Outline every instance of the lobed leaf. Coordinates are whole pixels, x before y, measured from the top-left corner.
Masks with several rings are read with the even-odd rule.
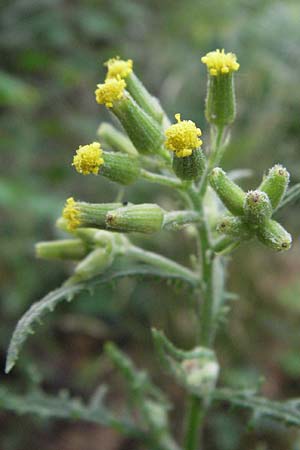
[[[73,285],[63,286],[51,292],[30,307],[20,319],[14,331],[9,345],[5,371],[7,374],[13,368],[19,356],[20,351],[29,335],[34,333],[34,325],[41,322],[41,318],[48,312],[52,312],[58,303],[66,299],[70,301],[78,294],[84,290],[92,290],[96,285],[110,282],[112,280],[124,277],[136,277],[136,276],[179,281],[189,285],[192,283],[191,279],[186,277],[157,268],[144,264],[134,264],[128,265],[128,261],[123,262],[121,257],[117,263],[113,264],[109,270],[102,274],[84,282]]]
[[[246,390],[241,391],[225,388],[217,389],[212,393],[212,399],[216,401],[224,401],[236,406],[252,410],[256,417],[266,417],[286,424],[292,426],[300,427],[300,399],[296,399],[282,402],[270,400],[266,398],[258,396],[252,391]]]

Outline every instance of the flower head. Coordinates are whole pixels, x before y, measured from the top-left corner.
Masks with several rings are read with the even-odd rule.
[[[106,79],[105,83],[97,85],[97,89],[95,91],[96,99],[97,103],[101,104],[105,104],[106,107],[110,108],[113,106],[113,102],[122,98],[124,94],[124,90],[126,86],[126,82],[119,77]]]
[[[118,57],[114,58],[112,58],[107,61],[104,65],[106,66],[108,70],[106,78],[107,79],[115,78],[120,77],[121,79],[125,78],[132,72],[133,62],[131,59],[127,60],[128,61],[122,60]]]
[[[76,207],[76,203],[73,197],[71,197],[67,199],[65,206],[63,210],[63,218],[66,219],[67,223],[67,229],[70,231],[74,231],[80,224],[79,213],[80,215],[78,208]]]
[[[72,165],[76,167],[77,172],[84,175],[91,174],[98,174],[100,168],[104,161],[102,157],[102,150],[99,142],[94,142],[87,145],[81,146],[76,150],[76,154],[74,156]]]
[[[216,51],[210,52],[201,58],[201,61],[206,64],[210,75],[214,76],[226,74],[233,72],[238,70],[240,66],[238,62],[237,63],[237,58],[235,54],[231,53],[225,53],[224,49],[221,50],[217,49]]]
[[[195,149],[201,146],[202,140],[198,138],[202,134],[200,129],[196,127],[195,123],[190,120],[185,120],[181,121],[180,114],[176,114],[175,117],[178,123],[171,125],[165,132],[166,139],[165,144],[166,148],[170,150],[175,152],[177,157],[185,157],[190,156]]]

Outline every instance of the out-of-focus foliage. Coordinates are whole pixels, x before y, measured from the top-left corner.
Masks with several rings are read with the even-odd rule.
[[[292,183],[300,182],[300,93],[299,84],[300,62],[300,3],[296,0],[185,0],[85,0],[2,0],[0,22],[0,102],[2,113],[0,120],[1,151],[0,204],[0,249],[1,314],[0,347],[3,360],[11,332],[18,317],[35,300],[61,283],[69,269],[67,264],[62,266],[34,260],[33,242],[58,235],[53,226],[66,197],[71,194],[83,200],[113,201],[118,192],[115,186],[95,177],[84,183],[69,165],[75,148],[95,139],[97,126],[108,114],[94,102],[94,87],[104,76],[103,62],[116,54],[133,59],[138,73],[152,92],[158,95],[171,116],[180,110],[183,117],[193,119],[204,130],[205,68],[200,65],[200,56],[217,47],[237,52],[241,66],[237,79],[238,115],[227,158],[230,167],[248,166],[257,169],[257,173],[279,161],[292,172]],[[55,314],[39,334],[32,338],[22,363],[11,378],[3,381],[25,390],[36,376],[41,376],[49,392],[65,386],[87,396],[100,381],[111,377],[110,365],[99,358],[103,341],[114,338],[142,366],[148,367],[170,396],[180,404],[179,392],[162,375],[153,356],[149,326],[163,327],[174,342],[190,344],[193,333],[189,302],[181,292],[169,291],[159,284],[147,283],[142,285],[125,278],[115,287],[103,287],[92,297],[84,295],[77,302],[61,307],[59,317]],[[299,243],[295,242],[292,252],[276,257],[257,248],[242,248],[233,258],[231,273],[231,289],[239,294],[240,300],[232,303],[229,336],[219,338],[219,358],[227,369],[223,374],[224,381],[239,387],[261,375],[265,375],[264,392],[270,397],[279,398],[299,395],[299,257]],[[5,450],[24,450],[35,448],[74,450],[99,448],[99,439],[103,439],[105,449],[134,448],[132,443],[116,440],[113,434],[88,434],[86,429],[53,424],[49,425],[27,418],[26,423],[36,433],[26,433],[26,426],[17,434],[14,429],[21,423],[13,416],[0,414],[4,425],[1,438]],[[246,418],[223,409],[207,424],[211,449],[229,450],[246,449],[296,449],[300,444],[300,437],[265,420],[256,432],[241,433]],[[179,261],[191,244],[187,237],[182,242],[176,233],[157,235],[155,249]],[[153,199],[168,208],[165,191],[156,189],[149,194],[149,187],[141,183],[130,188],[125,195],[133,201]],[[299,209],[297,203],[285,209],[285,222],[294,235],[299,227]],[[180,409],[172,413],[174,429],[180,428]],[[83,445],[80,437],[89,435],[89,444]],[[39,366],[39,375],[31,365],[33,360]],[[114,401],[118,405],[120,392],[117,388]]]

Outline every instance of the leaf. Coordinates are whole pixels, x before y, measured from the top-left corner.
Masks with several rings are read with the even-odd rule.
[[[300,399],[296,399],[282,402],[269,400],[269,399],[255,395],[253,391],[245,390],[241,391],[224,388],[220,389],[216,389],[212,394],[211,398],[216,401],[224,401],[240,407],[253,410],[256,417],[263,416],[279,421],[292,426],[300,427]]]
[[[168,417],[168,412],[170,405],[164,395],[151,381],[148,375],[145,371],[138,370],[128,356],[118,349],[114,343],[108,342],[105,346],[105,351],[116,367],[125,381],[129,394],[130,404],[134,405],[135,415],[138,411],[139,418],[143,429],[147,429],[149,437],[152,443],[151,448],[161,448],[165,450],[179,450],[171,435]]]
[[[277,209],[276,212],[278,211],[290,203],[293,203],[300,199],[300,183],[298,183],[291,187],[286,193],[283,199]]]
[[[65,285],[49,293],[39,301],[33,304],[21,318],[18,322],[10,342],[8,350],[5,372],[9,373],[14,366],[18,358],[21,349],[25,341],[29,335],[34,333],[33,326],[36,322],[41,323],[41,319],[44,314],[49,311],[52,312],[57,304],[64,299],[72,300],[73,296],[83,290],[84,286],[85,285],[79,284],[78,285],[65,287]]]
[[[41,319],[48,311],[52,312],[58,303],[66,299],[70,301],[79,293],[84,290],[91,290],[97,285],[107,283],[114,279],[133,276],[150,277],[160,279],[169,279],[178,280],[190,285],[192,283],[190,279],[186,278],[182,275],[172,273],[144,264],[133,264],[128,267],[128,260],[119,258],[119,261],[111,266],[109,270],[102,274],[79,284],[67,286],[63,286],[49,293],[39,301],[33,304],[21,318],[17,324],[11,339],[8,350],[5,372],[10,372],[17,360],[21,349],[29,334],[34,334],[34,324],[41,323]]]
[[[11,411],[21,414],[35,414],[44,418],[58,418],[72,420],[81,420],[100,424],[104,426],[109,426],[120,431],[125,434],[132,436],[141,436],[142,434],[135,426],[132,421],[127,418],[119,418],[109,411],[103,402],[106,389],[103,385],[97,392],[97,402],[94,398],[88,405],[83,403],[82,399],[76,398],[71,398],[68,392],[62,390],[58,396],[49,395],[37,389],[23,395],[13,393],[2,387],[0,389],[0,409]]]

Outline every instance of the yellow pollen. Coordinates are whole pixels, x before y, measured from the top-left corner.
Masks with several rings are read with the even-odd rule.
[[[62,214],[64,219],[66,219],[67,223],[67,229],[70,231],[74,231],[80,224],[79,213],[80,215],[78,208],[76,208],[76,203],[73,197],[71,197],[67,199],[67,200]]]
[[[194,150],[202,145],[202,140],[198,138],[202,134],[200,129],[196,127],[195,123],[190,120],[185,120],[181,121],[181,117],[180,114],[176,114],[175,116],[177,123],[170,126],[165,132],[166,139],[165,144],[166,148],[172,151],[174,151],[177,157],[186,157],[191,155]]]
[[[108,79],[102,84],[98,84],[95,91],[96,99],[97,103],[101,104],[105,104],[106,107],[110,108],[113,106],[113,102],[122,98],[124,94],[124,90],[126,86],[126,82],[119,77]]]
[[[218,49],[215,51],[210,52],[201,58],[202,63],[206,64],[210,75],[214,76],[226,74],[233,72],[238,70],[240,66],[238,62],[237,63],[237,58],[235,54],[231,53],[225,53],[224,49],[220,50]]]
[[[122,79],[127,77],[132,71],[133,66],[133,62],[131,59],[127,60],[128,61],[122,60],[118,57],[110,59],[104,64],[108,69],[106,79],[117,78],[118,76]]]
[[[102,150],[99,142],[94,142],[87,145],[81,146],[76,150],[76,154],[74,156],[72,165],[76,167],[77,172],[84,175],[93,174],[97,175],[101,166],[104,162],[104,159],[102,157]]]

